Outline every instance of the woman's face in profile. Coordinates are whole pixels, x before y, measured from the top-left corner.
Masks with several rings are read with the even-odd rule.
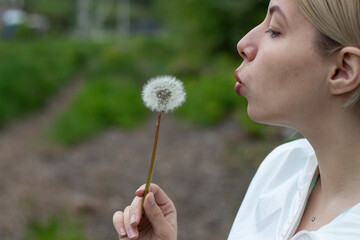
[[[329,96],[327,90],[326,81],[329,76],[329,60],[321,52],[316,43],[317,31],[307,18],[300,12],[294,0],[271,0],[269,6],[267,15],[263,22],[252,30],[238,42],[237,48],[239,53],[244,60],[241,65],[235,72],[235,76],[241,83],[236,85],[235,90],[248,100],[248,114],[255,121],[268,124],[286,126],[296,128],[301,124],[310,120],[326,106]]]

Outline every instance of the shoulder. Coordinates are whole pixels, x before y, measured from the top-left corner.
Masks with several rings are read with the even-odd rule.
[[[300,139],[285,143],[275,148],[265,159],[263,163],[264,164],[275,161],[278,164],[282,162],[286,162],[289,158],[303,159],[301,158],[306,157],[313,154],[314,152],[313,148],[312,147],[309,142],[305,139]]]
[[[305,139],[301,139],[283,144],[274,149],[263,161],[257,171],[251,182],[244,200],[249,199],[259,199],[259,197],[270,192],[280,193],[284,197],[284,190],[292,190],[297,186],[301,178],[309,169],[309,165],[317,165],[316,158],[314,158],[315,154],[313,149],[309,142]]]
[[[300,139],[294,141],[283,144],[274,149],[264,160],[260,166],[255,177],[266,178],[271,177],[283,177],[293,175],[297,172],[302,170],[305,166],[310,156],[315,155],[314,151],[312,147],[309,142],[305,139]],[[271,172],[270,176],[267,173]]]
[[[287,143],[281,145],[274,149],[264,160],[261,164],[252,180],[248,189],[242,205],[247,204],[253,205],[254,201],[257,202],[261,201],[264,196],[272,203],[272,199],[287,198],[285,197],[293,198],[290,195],[294,194],[302,180],[304,175],[309,171],[309,166],[315,165],[313,161],[314,151],[309,142],[305,138]]]
[[[228,239],[236,239],[240,236],[257,236],[242,239],[266,239],[270,236],[277,236],[283,228],[285,220],[290,213],[291,208],[291,204],[295,198],[297,193],[299,180],[303,174],[307,171],[309,163],[314,155],[314,151],[309,142],[305,138],[287,143],[281,145],[274,149],[264,160],[258,169],[250,185],[236,217],[230,234]]]

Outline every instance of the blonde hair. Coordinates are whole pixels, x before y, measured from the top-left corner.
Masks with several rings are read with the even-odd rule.
[[[351,46],[360,48],[360,0],[295,0],[298,6],[302,12],[319,31],[318,43],[321,49],[325,54],[330,55],[347,46]],[[360,95],[360,86],[359,86],[345,104],[344,107],[347,108],[354,105],[359,101]]]

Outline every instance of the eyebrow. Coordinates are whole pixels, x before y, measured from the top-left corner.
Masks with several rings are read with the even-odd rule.
[[[273,15],[274,12],[278,12],[285,20],[286,21],[287,19],[284,13],[278,5],[276,5],[272,6],[269,10],[270,17],[272,15]]]

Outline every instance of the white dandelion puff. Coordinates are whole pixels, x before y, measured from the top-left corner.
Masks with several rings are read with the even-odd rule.
[[[146,106],[153,111],[165,112],[171,111],[178,107],[182,105],[185,100],[186,94],[184,90],[183,83],[175,77],[171,76],[161,76],[150,79],[144,86],[142,93],[142,98]]]

